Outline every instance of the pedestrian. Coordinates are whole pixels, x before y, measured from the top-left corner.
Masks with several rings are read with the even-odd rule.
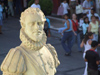
[[[82,14],[82,18],[81,16],[79,23],[79,24],[81,28],[84,22],[84,18],[86,17],[86,14]]]
[[[10,15],[13,16],[14,16],[14,12],[13,5],[13,0],[8,0],[8,4],[9,8],[8,12],[9,10],[8,15],[12,14]]]
[[[99,60],[99,54],[95,51],[96,47],[97,49],[98,43],[97,41],[93,41],[91,45],[92,48],[90,49],[86,52],[85,61],[88,62],[88,67],[87,72],[88,70],[88,75],[98,75],[98,68],[99,62],[100,58]]]
[[[27,0],[23,0],[23,6],[25,10],[27,7]]]
[[[50,35],[50,24],[51,26],[50,21],[47,17],[44,25],[44,30],[46,34],[46,36],[50,37],[51,33]]]
[[[78,0],[69,0],[69,4],[71,13],[70,15],[71,17],[74,12],[75,14],[75,8],[77,4]]]
[[[67,53],[64,55],[69,56],[71,55],[71,49],[73,44],[72,43],[73,39],[72,41],[73,38],[72,38],[74,34],[73,33],[72,25],[70,20],[68,18],[69,15],[67,14],[64,15],[65,21],[66,19],[64,26],[65,24],[66,29],[63,30],[63,36],[61,40],[62,47],[63,47],[66,52]],[[67,45],[66,43],[67,40]]]
[[[83,59],[85,59],[86,52],[90,49],[91,49],[91,45],[93,37],[93,33],[92,32],[88,32],[90,33],[87,33],[82,41],[81,46],[80,44],[81,49],[84,45],[85,50],[84,48]],[[87,75],[87,72],[88,62],[85,62],[85,66],[86,64],[84,72],[84,74],[82,75]]]
[[[94,37],[93,40],[98,41],[98,36],[99,28],[99,24],[97,20],[96,22],[96,18],[97,17],[93,16],[91,17],[91,21],[89,25],[88,32],[93,32],[94,33]]]
[[[82,17],[83,9],[82,5],[81,4],[79,0],[76,7],[76,13],[78,21],[78,23],[81,17]]]
[[[99,24],[99,33],[100,32],[100,25],[100,21],[98,17],[96,17],[96,22],[97,20]],[[98,37],[98,41],[100,44],[100,33],[99,34]]]
[[[75,42],[77,38],[78,51],[81,52],[83,51],[81,50],[80,45],[81,41],[80,36],[81,32],[79,30],[79,26],[76,14],[73,14],[72,16],[72,20],[73,30],[75,31],[76,35],[73,35],[73,45]]]
[[[84,19],[84,23],[82,24],[83,32],[84,37],[85,35],[88,31],[89,24],[89,20],[88,17],[85,17]]]
[[[15,4],[16,2],[15,7],[16,5],[16,14],[18,15],[23,11],[22,7],[22,3],[21,0],[16,0]]]
[[[41,9],[41,6],[39,4],[39,0],[35,0],[35,2],[30,6],[32,7]]]
[[[3,19],[7,18],[6,17],[7,7],[5,6],[3,2],[2,1],[2,5],[3,13],[2,11]]]
[[[66,0],[62,0],[64,1],[61,3],[61,7],[62,5],[64,9],[63,11],[63,15],[68,14],[69,14],[68,11],[70,9],[68,4]]]
[[[89,19],[89,21],[91,21],[91,17],[94,16],[98,17],[99,19],[99,15],[95,12],[95,9],[91,9],[91,13],[87,14],[87,15]]]
[[[94,9],[95,8],[95,4],[93,0],[90,0],[91,5]]]
[[[85,0],[83,3],[83,13],[85,13],[90,12],[91,8],[91,4],[90,0]]]
[[[3,26],[2,19],[3,19],[2,12],[3,11],[2,6],[0,1],[0,34],[2,34],[2,24]]]

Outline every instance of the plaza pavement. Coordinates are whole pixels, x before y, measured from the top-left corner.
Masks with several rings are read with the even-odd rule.
[[[60,36],[56,30],[51,30],[51,35],[52,33],[51,37],[48,38],[47,43],[49,43],[53,45],[57,51],[59,59],[61,63],[59,67],[58,66],[56,75],[82,75],[84,70],[85,65],[84,62],[83,58],[82,57],[83,54],[78,52],[77,47],[77,45],[75,44],[72,49],[72,55],[67,57],[68,56],[63,55],[65,54],[65,52],[62,47],[61,45],[61,41],[59,40]],[[20,28],[21,27],[19,22],[19,18],[12,18],[10,17],[4,21],[3,30],[2,28],[3,34],[1,35],[0,33],[0,65],[8,52],[9,50],[10,49],[15,47],[19,45],[20,45],[21,42],[19,38]],[[57,21],[53,20],[51,24],[54,25],[57,25],[59,22],[60,24],[60,22],[56,20]],[[2,75],[2,73],[0,70],[0,75]],[[57,26],[53,26],[55,27]]]

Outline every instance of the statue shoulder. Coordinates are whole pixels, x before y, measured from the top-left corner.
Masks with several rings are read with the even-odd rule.
[[[57,53],[55,49],[51,44],[47,44],[46,46],[50,51],[51,53],[57,56]]]
[[[46,47],[48,48],[52,55],[54,59],[55,63],[55,67],[59,67],[58,66],[60,63],[58,59],[58,57],[57,53],[55,49],[51,44],[47,44]]]
[[[11,73],[15,73],[14,75],[17,73],[18,74],[24,73],[26,71],[26,67],[24,58],[21,52],[21,50],[18,50],[21,48],[12,48],[8,53],[3,62],[1,65],[1,71],[3,71],[3,74],[6,75],[5,73],[6,73],[9,75]],[[11,74],[11,75],[12,75],[13,74]],[[8,73],[9,73],[9,74],[8,74]]]

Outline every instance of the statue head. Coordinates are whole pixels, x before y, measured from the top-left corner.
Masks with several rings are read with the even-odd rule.
[[[38,8],[31,8],[31,7],[25,10],[25,11],[21,13],[20,21],[21,23],[22,29],[25,33],[31,40],[36,42],[41,40],[43,36],[44,32],[43,30],[44,28],[44,22],[46,21],[44,13]]]

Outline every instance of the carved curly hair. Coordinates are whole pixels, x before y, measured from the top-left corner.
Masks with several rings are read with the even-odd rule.
[[[30,8],[28,8],[23,12],[21,14],[20,20],[22,28],[26,27],[24,26],[25,20],[27,17],[27,15],[32,14],[33,14],[33,15],[38,17],[38,16],[43,20],[41,21],[46,21],[46,19],[44,13],[38,8],[28,7]],[[38,18],[35,18],[36,22]]]

